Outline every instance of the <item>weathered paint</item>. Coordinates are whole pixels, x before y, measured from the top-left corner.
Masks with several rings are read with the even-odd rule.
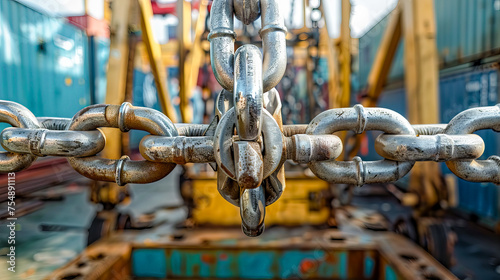
[[[368,279],[372,278],[374,273],[375,261],[371,256],[365,256],[364,263],[364,277]]]
[[[166,258],[165,251],[161,249],[137,249],[132,252],[132,268],[133,274],[139,277],[148,277],[165,278],[167,274],[166,263]]]
[[[303,225],[326,225],[331,215],[331,210],[326,201],[322,201],[320,193],[328,192],[329,188],[328,183],[316,178],[307,178],[303,179],[287,178],[287,189],[279,200],[266,208],[266,215],[265,224],[268,226],[277,224],[282,225],[294,226]],[[241,222],[238,208],[226,201],[219,193],[214,191],[217,187],[217,182],[215,178],[213,179],[195,179],[192,183],[194,204],[196,205],[192,212],[193,220],[198,224],[207,224],[227,226],[239,226]],[[310,201],[311,194],[318,194],[318,201]]]
[[[315,250],[293,249],[281,251],[264,248],[257,249],[253,248],[248,248],[237,250],[225,249],[203,249],[175,248],[162,250],[154,248],[150,249],[135,249],[132,255],[132,265],[134,276],[139,277],[170,278],[183,277],[204,278],[259,279],[281,279],[298,278],[343,279],[362,278],[365,274],[367,279],[373,278],[374,263],[373,259],[369,258],[368,267],[364,267],[361,271],[349,271],[349,251],[342,250],[328,251],[319,248]]]
[[[248,238],[237,228],[209,228],[183,229],[169,234],[153,236],[147,234],[150,239],[144,240],[142,235],[117,235],[106,242],[97,242],[88,248],[75,259],[53,273],[46,279],[62,279],[69,274],[81,273],[81,278],[98,279],[136,279],[315,279],[355,279],[359,280],[378,279],[418,279],[422,274],[422,266],[427,267],[426,271],[432,272],[432,279],[457,279],[421,248],[403,236],[388,232],[352,231],[354,225],[348,222],[349,232],[336,229],[290,228],[277,227],[269,228],[260,238]],[[106,256],[98,261],[89,261],[89,256],[101,255]],[[419,262],[409,261],[406,257],[408,253]],[[225,245],[228,239],[234,240],[233,245]],[[82,269],[81,262],[88,263]],[[95,277],[96,273],[107,277]]]

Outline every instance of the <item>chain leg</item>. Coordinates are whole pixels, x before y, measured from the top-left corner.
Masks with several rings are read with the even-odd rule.
[[[240,213],[242,220],[242,229],[244,233],[248,236],[254,237],[260,235],[264,231],[265,205],[265,193],[263,185],[253,189],[245,189],[240,186],[241,190],[240,203]]]

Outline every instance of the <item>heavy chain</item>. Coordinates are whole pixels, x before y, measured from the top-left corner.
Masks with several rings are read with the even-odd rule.
[[[485,160],[477,160],[483,153],[485,145],[481,137],[473,133],[478,130],[489,129],[500,132],[500,104],[495,106],[471,108],[458,114],[448,124],[410,125],[405,118],[392,110],[380,108],[363,108],[360,104],[350,108],[330,109],[317,116],[307,125],[285,125],[278,135],[272,135],[273,139],[282,139],[284,153],[265,153],[264,157],[271,155],[278,158],[269,159],[271,165],[282,158],[299,163],[307,163],[313,173],[327,181],[334,183],[366,184],[379,182],[384,183],[396,181],[407,173],[415,161],[426,161],[445,162],[451,171],[464,180],[475,182],[489,182],[500,184],[499,156],[494,155]],[[72,119],[60,118],[36,118],[28,109],[17,103],[0,100],[0,122],[13,125],[0,133],[1,144],[6,151],[0,153],[0,172],[15,172],[28,168],[38,157],[49,156],[68,157],[71,161],[86,160],[96,162],[96,169],[101,159],[94,157],[104,148],[105,139],[98,127],[118,127],[124,132],[134,129],[142,129],[151,133],[141,140],[139,148],[145,161],[127,161],[125,172],[138,172],[142,169],[166,174],[149,174],[144,177],[131,177],[120,184],[153,182],[166,176],[176,164],[199,163],[216,163],[218,149],[233,149],[233,136],[221,142],[221,136],[208,135],[212,125],[172,124],[164,114],[153,109],[133,106],[127,102],[120,105],[94,105],[81,110]],[[375,139],[375,151],[385,159],[381,161],[367,162],[357,159],[350,162],[335,161],[342,151],[341,139],[331,133],[347,129],[359,134],[367,129],[386,131]],[[88,174],[76,164],[75,170],[92,179],[117,182],[115,174],[124,172],[113,163],[107,165],[116,167],[111,171],[103,171]],[[221,165],[231,174],[235,174],[235,169],[221,158]],[[164,167],[155,169],[147,166],[150,162],[167,163]],[[398,166],[398,170],[383,170],[389,166]],[[261,139],[274,148],[274,142]],[[233,115],[234,109],[229,109],[228,116]],[[263,126],[263,135],[270,128]],[[224,125],[216,125],[217,129],[223,129]],[[270,171],[266,170],[265,174],[269,175]],[[114,176],[104,175],[108,172]],[[350,177],[347,173],[356,174]],[[217,138],[220,144],[215,144]]]
[[[214,74],[220,84],[224,89],[224,99],[233,99],[233,108],[225,108],[215,128],[214,147],[217,166],[218,190],[225,199],[240,208],[243,232],[250,236],[258,236],[264,229],[265,207],[276,201],[281,195],[285,187],[284,168],[285,157],[284,140],[282,133],[281,104],[278,93],[274,88],[280,81],[286,69],[286,29],[276,0],[214,0],[212,7],[210,22],[211,31],[208,37],[211,45],[211,62]],[[259,33],[262,39],[263,57],[258,48],[252,45],[243,45],[233,54],[235,36],[233,19],[234,15],[246,25],[253,23],[261,15],[262,28]],[[233,135],[236,127],[237,134]]]
[[[118,105],[94,105],[83,109],[71,119],[51,118],[37,118],[21,104],[0,100],[0,121],[15,126],[3,130],[0,136],[1,144],[7,152],[0,153],[0,172],[19,171],[28,167],[40,156],[65,156],[76,171],[90,179],[114,182],[118,184],[154,182],[168,175],[177,164],[198,163],[209,163],[217,172],[218,191],[227,201],[240,208],[243,231],[250,236],[258,236],[264,229],[265,207],[275,202],[285,190],[284,161],[289,160],[307,165],[316,176],[329,182],[359,185],[397,181],[411,170],[416,161],[445,161],[450,170],[460,178],[471,181],[500,183],[500,157],[492,156],[486,160],[477,160],[484,152],[484,141],[472,132],[483,129],[500,130],[500,106],[469,109],[459,114],[447,124],[425,125],[412,125],[398,113],[387,109],[361,107],[332,109],[319,114],[308,125],[282,125],[281,102],[275,86],[283,76],[286,65],[285,27],[275,0],[215,0],[212,7],[210,40],[212,66],[217,79],[224,89],[219,94],[216,101],[216,116],[210,125],[173,124],[165,115],[153,109],[133,106],[129,103]],[[118,159],[106,159],[96,156],[105,147],[105,139],[99,128],[114,127],[126,132],[134,128],[151,133],[140,141],[139,150],[145,161],[134,161],[125,156]],[[385,132],[375,140],[375,151],[385,159],[378,161],[363,161],[357,156],[351,161],[335,161],[343,149],[342,141],[334,133],[345,130],[361,133],[367,130],[380,130]],[[234,53],[233,13],[245,24],[251,23],[261,14],[262,25],[263,57],[258,48],[252,45],[243,45]]]
[[[273,99],[263,111],[262,131],[255,149],[246,147],[234,132],[235,124],[235,110],[230,101],[224,96],[230,93],[223,90],[219,95],[217,104],[218,124],[202,125],[172,124],[166,116],[153,109],[133,106],[127,102],[121,105],[93,105],[82,110],[71,119],[51,118],[36,118],[28,109],[14,102],[0,101],[0,121],[14,126],[3,130],[0,136],[2,146],[7,152],[0,153],[0,172],[20,171],[30,166],[38,156],[66,156],[71,165],[81,174],[94,180],[111,181],[120,184],[153,182],[167,176],[176,164],[197,163],[214,163],[218,172],[219,191],[225,199],[238,206],[256,199],[264,206],[276,201],[285,186],[278,175],[285,160],[292,160],[298,163],[306,163],[315,175],[328,182],[361,185],[371,183],[383,183],[396,181],[408,173],[416,161],[428,161],[445,162],[451,171],[459,177],[467,181],[500,183],[500,156],[493,155],[486,160],[477,160],[484,152],[484,143],[481,137],[473,133],[477,130],[487,129],[500,130],[500,105],[469,109],[458,114],[447,124],[411,126],[405,118],[391,110],[379,108],[363,108],[360,104],[350,108],[331,109],[320,114],[307,125],[284,125],[281,130],[269,110],[273,111],[271,104],[276,105],[274,113],[280,110],[279,99],[274,90],[264,94],[264,100]],[[98,127],[118,127],[124,132],[134,129],[147,130],[151,135],[145,136],[140,143],[140,152],[146,161],[132,161],[125,156],[118,160],[103,159],[96,156],[104,147],[105,139]],[[357,156],[351,161],[336,161],[343,148],[341,140],[332,133],[347,129],[359,134],[367,130],[380,130],[385,131],[375,141],[375,150],[385,160],[364,162]],[[248,189],[247,184],[257,185],[254,181],[239,181],[245,168],[251,168],[249,178],[262,176],[262,185]],[[263,162],[252,160],[251,152],[261,153]],[[259,188],[264,188],[258,194],[251,191]],[[240,183],[249,193],[241,191]],[[253,207],[250,216],[257,215]]]

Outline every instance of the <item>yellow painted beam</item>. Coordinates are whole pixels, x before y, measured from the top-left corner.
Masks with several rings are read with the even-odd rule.
[[[156,87],[158,92],[159,100],[162,110],[168,118],[170,118],[173,122],[177,122],[177,117],[176,112],[172,104],[167,85],[167,75],[166,70],[162,62],[162,59],[160,45],[155,41],[150,21],[153,15],[151,4],[150,0],[138,0],[141,15],[140,19],[141,21],[142,35],[149,57],[152,72],[154,76]]]
[[[205,30],[205,23],[207,12],[208,0],[202,0],[200,1],[198,18],[196,23],[195,32],[195,37],[192,48],[191,52],[189,53],[185,71],[187,77],[186,88],[188,94],[192,92],[196,86],[197,81],[198,79],[199,69],[203,59],[204,51],[201,46],[202,38],[203,34]],[[189,98],[191,95],[189,94]]]
[[[402,0],[403,8],[403,29],[405,44],[405,81],[407,96],[407,105],[409,120],[412,124],[430,124],[439,122],[439,96],[438,87],[439,83],[438,66],[438,58],[436,42],[436,27],[433,0]],[[421,198],[420,203],[421,207],[430,207],[439,201],[439,192],[444,188],[437,163],[431,162],[416,163],[410,177],[410,189],[419,193]]]
[[[403,20],[404,28],[405,50],[405,80],[408,99],[408,109],[410,121],[413,123],[426,124],[439,122],[438,86],[439,82],[438,67],[438,58],[436,42],[436,29],[433,0],[404,0]]]
[[[187,57],[191,42],[191,3],[184,0],[178,0],[177,5],[177,12],[179,20],[178,29],[179,57],[179,89],[180,107],[182,122],[187,123],[192,122],[193,111],[190,105],[190,89],[188,89],[188,79],[189,75],[185,72],[188,64]]]
[[[336,108],[340,107],[338,103],[338,96],[341,92],[341,89],[339,87],[339,83],[338,54],[337,49],[334,43],[334,39],[330,38],[329,34],[329,30],[328,26],[326,22],[326,18],[327,14],[325,12],[324,6],[322,3],[320,7],[324,19],[325,18],[325,27],[321,29],[320,38],[320,53],[322,56],[322,50],[323,46],[327,49],[326,53],[328,64],[329,77],[328,79],[329,101],[329,108]]]
[[[348,107],[350,104],[350,94],[351,90],[350,87],[351,65],[351,38],[350,19],[351,7],[350,0],[341,0],[341,9],[342,19],[341,17],[340,48],[339,56],[340,64],[340,80],[342,91],[340,95],[338,95],[339,99],[338,104],[339,102],[340,107]]]

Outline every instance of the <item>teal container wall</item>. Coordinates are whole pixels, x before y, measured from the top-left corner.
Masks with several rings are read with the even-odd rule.
[[[442,67],[473,61],[481,58],[500,53],[500,37],[497,32],[500,28],[500,5],[498,1],[488,0],[435,0],[434,2],[437,31],[437,46],[439,59]],[[365,86],[373,62],[388,22],[388,15],[371,29],[359,38],[359,70],[358,77],[361,88]],[[402,41],[399,46],[389,74],[389,82],[404,79],[404,47]]]
[[[88,40],[84,32],[70,24],[61,18],[54,18],[35,11],[15,1],[9,0],[0,0],[0,99],[18,102],[25,106],[37,116],[71,117],[83,107],[90,105],[90,90],[87,54],[88,50]]]
[[[95,48],[96,52],[95,57],[95,77],[96,83],[95,87],[96,91],[96,96],[95,103],[100,104],[105,103],[106,90],[107,84],[107,71],[109,55],[110,48],[110,44],[109,39],[105,38],[97,38],[94,40],[95,44]]]

